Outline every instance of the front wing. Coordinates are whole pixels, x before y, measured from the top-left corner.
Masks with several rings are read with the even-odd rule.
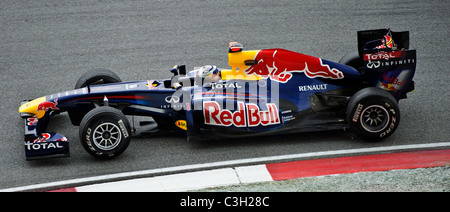
[[[25,127],[24,128],[25,131],[24,136],[24,144],[26,160],[33,160],[46,158],[65,157],[70,156],[69,143],[66,137],[60,134],[54,132],[46,133],[39,133],[37,129],[40,121],[44,121],[45,120],[40,120],[35,116],[30,116],[27,114],[21,114],[21,116],[24,120]],[[43,119],[48,118],[47,116]]]

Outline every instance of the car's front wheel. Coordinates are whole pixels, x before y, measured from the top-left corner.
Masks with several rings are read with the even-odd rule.
[[[96,108],[87,113],[82,120],[80,125],[79,132],[80,140],[85,150],[94,157],[102,159],[108,159],[116,157],[125,151],[129,144],[131,139],[131,128],[127,118],[120,110],[110,107],[105,106]]]

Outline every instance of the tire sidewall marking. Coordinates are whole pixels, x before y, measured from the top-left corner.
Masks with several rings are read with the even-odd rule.
[[[389,123],[388,121],[389,127],[385,128],[386,130],[384,132],[380,133],[380,138],[384,137],[389,134],[395,129],[397,125],[396,126],[397,118],[395,117],[395,113],[396,114],[394,109],[389,109],[393,115],[389,115],[391,116],[391,120]]]
[[[364,105],[363,105],[359,103],[353,117],[352,121],[354,122],[358,122],[358,120]]]
[[[128,132],[122,120],[118,120],[117,122],[119,126],[120,130],[124,137],[124,138],[128,138],[129,136]]]

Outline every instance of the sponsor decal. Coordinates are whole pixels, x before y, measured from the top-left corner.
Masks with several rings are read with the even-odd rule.
[[[203,109],[205,124],[209,125],[224,126],[247,127],[256,127],[261,125],[264,126],[280,124],[279,111],[277,107],[274,103],[270,103],[266,104],[267,110],[265,111],[261,110],[258,105],[251,103],[238,102],[238,109],[233,112],[227,109],[222,109],[218,103],[214,101],[204,101],[203,104]]]
[[[288,115],[286,116],[282,116],[282,119],[283,123],[289,122],[290,121],[295,120],[295,117],[292,115]]]
[[[243,87],[236,82],[231,82],[233,83],[211,83],[212,89],[216,89],[217,87],[217,89],[230,88],[241,88]]]
[[[126,90],[133,89],[135,89],[139,87],[139,85],[137,84],[126,84],[125,87]]]
[[[187,106],[188,103],[183,103],[180,98],[180,97],[174,94],[175,95],[167,96],[164,98],[165,102],[169,104],[160,105],[160,108],[165,109],[172,109],[177,110],[186,109],[190,106]]]
[[[393,77],[389,77],[385,74],[383,74],[382,77],[383,81],[381,82],[386,83],[392,84],[394,85],[401,86],[405,83],[406,79],[405,79],[401,81],[396,77],[392,76]]]
[[[124,136],[124,138],[130,137],[129,136],[128,131],[127,131],[125,126],[122,120],[119,120],[118,123],[121,130]]]
[[[48,133],[43,133],[42,132],[41,137],[36,138],[33,142],[34,143],[40,142],[44,142],[52,136]]]
[[[185,105],[181,104],[172,104],[160,105],[160,108],[163,109],[170,109],[179,110],[188,108],[188,106],[184,106],[187,105],[188,103],[185,104]]]
[[[380,67],[381,66],[381,62],[379,61],[369,61],[366,66],[367,68],[371,69],[375,69]]]
[[[390,109],[390,110],[393,115],[391,119],[392,121],[387,130],[383,132],[380,134],[380,138],[384,137],[385,136],[390,133],[391,133],[391,132],[394,128],[396,123],[395,112],[395,110],[394,109]]]
[[[407,70],[403,70],[405,71],[397,72],[399,71],[387,72],[383,73],[383,74],[380,80],[377,85],[377,87],[382,88],[389,91],[396,91],[401,90],[404,86],[411,72]]]
[[[357,109],[354,115],[352,120],[353,122],[357,122],[363,107],[363,106],[362,104],[358,104]]]
[[[415,64],[415,59],[401,59],[403,60],[398,60],[380,61],[373,61],[369,60],[366,66],[367,68],[371,69],[375,69],[381,67],[386,67],[398,65],[413,64]]]
[[[299,91],[302,92],[309,91],[313,91],[326,90],[327,88],[327,84],[320,84],[316,85],[309,85],[299,86]]]
[[[281,49],[264,49],[266,50],[261,50],[256,53],[254,60],[258,62],[256,65],[252,65],[243,71],[248,75],[252,75],[253,74],[261,77],[265,79],[269,78],[282,83],[286,83],[291,79],[293,75],[292,73],[304,73],[307,77],[312,78],[320,77],[318,78],[341,79],[345,77],[340,70],[333,68],[326,64],[324,64],[322,59],[298,53]]]
[[[54,110],[58,110],[60,109],[56,107],[58,104],[58,99],[55,99],[53,102],[47,101],[42,102],[38,105],[37,110],[38,111],[48,111],[50,109]]]
[[[45,142],[53,136],[49,133],[42,133],[40,137],[36,138],[33,142],[34,143]],[[59,137],[61,138],[54,140],[57,141],[67,141],[67,138],[63,136]],[[54,135],[53,137],[55,137]]]
[[[58,142],[42,142],[34,143],[27,141],[29,142],[25,142],[25,146],[27,150],[37,150],[54,149],[65,148]]]
[[[26,120],[27,124],[25,125],[30,126],[36,126],[38,122],[38,118],[34,116],[34,117],[27,118]]]
[[[53,136],[49,133],[42,133],[40,137],[36,138],[33,142],[28,141],[24,143],[25,145],[26,150],[39,150],[54,149],[63,148],[63,145],[59,143],[60,141],[65,142],[67,142],[67,138],[63,136],[59,135],[59,139],[57,136],[53,135]],[[49,141],[47,140],[52,139]],[[54,138],[56,137],[57,139]]]
[[[180,97],[179,97],[175,95],[170,95],[172,96],[168,96],[165,98],[165,102],[170,103],[179,103],[180,101]]]
[[[91,130],[92,132],[91,128],[88,128],[86,134],[86,142],[90,150],[95,151],[95,150],[91,143],[90,138]]]
[[[402,51],[393,51],[391,52],[381,52],[369,54],[364,54],[364,59],[365,61],[374,60],[387,60],[395,58],[401,58],[404,54],[404,52]]]
[[[97,92],[114,91],[119,91],[125,89],[126,86],[122,85],[98,85],[100,86],[92,87],[91,86],[91,91],[93,92]]]
[[[403,51],[395,51],[391,52],[381,52],[370,54],[364,54],[364,60],[367,68],[372,69],[376,69],[382,67],[400,66],[401,65],[415,64],[416,63],[415,58],[415,56],[413,56],[407,52]],[[407,57],[412,57],[410,58]]]
[[[175,123],[175,125],[181,129],[186,130],[187,130],[187,124],[185,120],[177,120]]]

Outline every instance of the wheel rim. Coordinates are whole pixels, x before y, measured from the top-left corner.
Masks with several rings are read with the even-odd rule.
[[[372,133],[376,133],[381,131],[386,128],[387,124],[388,126],[388,121],[390,117],[388,111],[383,107],[379,105],[374,105],[368,107],[362,111],[360,118],[360,122],[361,122],[363,128],[367,131]]]
[[[121,140],[121,132],[119,128],[119,127],[112,123],[103,123],[101,124],[95,128],[93,135],[93,139],[94,143],[99,149],[107,151],[107,150],[111,150],[118,146]]]

